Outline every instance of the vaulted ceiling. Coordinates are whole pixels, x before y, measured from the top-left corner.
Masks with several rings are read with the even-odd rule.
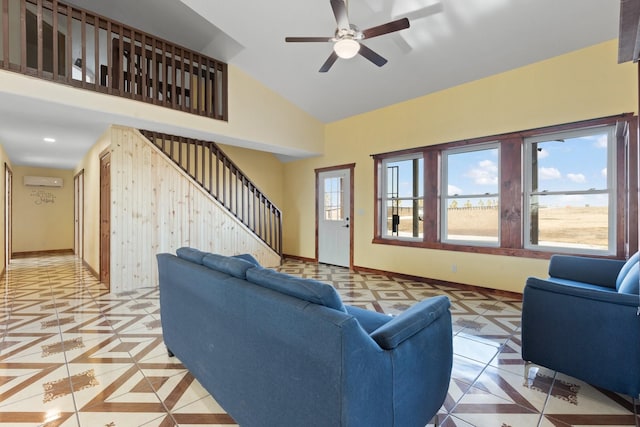
[[[333,36],[337,25],[328,0],[274,0],[268,1],[242,0],[225,1],[219,0],[69,0],[72,4],[128,24],[236,66],[322,122],[331,122],[424,95],[616,38],[618,34],[619,0],[348,0],[349,20],[364,29],[402,17],[408,17],[411,25],[408,29],[362,42],[389,61],[379,68],[360,55],[348,60],[339,59],[327,73],[318,73],[319,69],[332,51],[332,43],[285,43],[286,36]],[[13,162],[28,164],[28,159],[21,156],[20,148],[29,144],[12,144],[13,140],[27,141],[36,131],[40,140],[43,131],[33,124],[18,131],[21,121],[19,113],[10,113],[7,102],[0,102],[0,136]],[[74,129],[86,141],[103,123],[88,123],[86,131],[76,123],[70,123],[54,108],[42,108],[42,127],[60,126],[65,132],[64,139],[74,146]],[[53,157],[50,163],[56,168]]]

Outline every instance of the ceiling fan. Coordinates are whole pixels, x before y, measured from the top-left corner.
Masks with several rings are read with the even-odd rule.
[[[359,41],[371,38],[409,28],[410,24],[408,18],[403,18],[360,31],[357,26],[349,22],[346,0],[329,0],[337,23],[337,28],[333,37],[286,37],[285,42],[333,42],[334,44],[332,53],[319,70],[321,72],[327,72],[339,57],[346,59],[352,58],[358,53],[381,68],[388,61]]]

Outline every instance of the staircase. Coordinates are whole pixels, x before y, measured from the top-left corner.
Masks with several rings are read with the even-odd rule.
[[[282,258],[282,213],[225,154],[214,142],[174,136],[152,131],[139,130],[145,137],[194,180],[207,192]]]

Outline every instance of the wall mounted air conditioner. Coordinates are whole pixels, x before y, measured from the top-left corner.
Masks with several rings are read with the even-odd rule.
[[[24,176],[24,185],[27,186],[53,187],[63,187],[63,178],[51,177],[28,176]]]

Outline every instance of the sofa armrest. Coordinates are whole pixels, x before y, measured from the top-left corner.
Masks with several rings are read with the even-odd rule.
[[[626,261],[566,255],[552,255],[549,266],[549,276],[578,282],[582,282],[615,289],[617,276],[624,265]]]
[[[353,306],[345,305],[347,313],[355,317],[362,328],[369,334],[390,321],[392,317],[388,315],[374,311],[368,310]]]
[[[391,350],[397,347],[403,342],[427,327],[445,313],[446,313],[450,306],[450,300],[445,296],[437,296],[422,301],[418,303],[372,332],[371,336],[378,344],[382,349]]]
[[[629,395],[637,395],[640,390],[640,324],[638,313],[638,296],[616,292],[612,290],[561,284],[535,278],[528,278],[524,289],[522,309],[521,336],[521,353],[523,359],[580,379],[591,384]]]

